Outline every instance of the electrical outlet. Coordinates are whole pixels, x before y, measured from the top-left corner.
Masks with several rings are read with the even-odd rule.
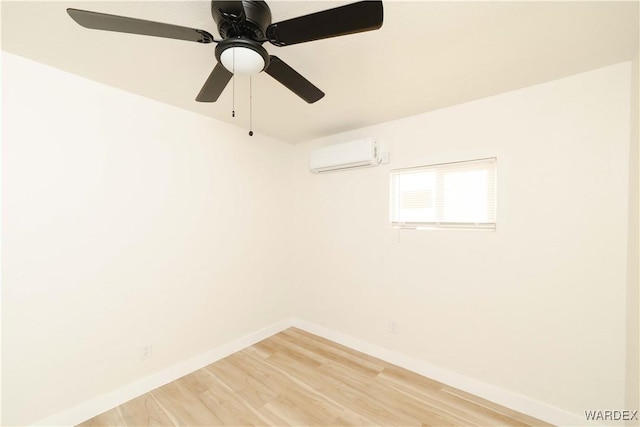
[[[398,332],[398,325],[396,321],[390,320],[388,326],[388,331],[393,334],[397,334]]]
[[[381,158],[381,164],[389,164],[390,162],[390,153],[388,152],[383,152]]]
[[[150,343],[146,343],[142,348],[142,360],[144,360],[152,358],[153,350],[152,344]]]

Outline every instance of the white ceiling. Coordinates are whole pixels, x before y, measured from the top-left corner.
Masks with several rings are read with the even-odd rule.
[[[299,142],[416,114],[535,84],[630,59],[638,53],[639,1],[621,2],[532,2],[384,1],[384,25],[381,30],[279,48],[266,43],[267,50],[281,58],[325,92],[326,96],[315,104],[307,104],[264,73],[253,78],[253,131],[291,142]],[[195,1],[43,1],[2,1],[2,49],[76,74],[115,87],[247,128],[249,123],[249,77],[237,77],[235,84],[235,120],[231,116],[233,92],[231,82],[216,103],[199,103],[194,100],[215,64],[214,45],[85,29],[73,22],[65,12],[67,6],[204,29],[218,37],[207,0]],[[351,2],[269,1],[274,22],[346,4]]]

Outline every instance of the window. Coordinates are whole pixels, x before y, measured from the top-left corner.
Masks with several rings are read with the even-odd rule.
[[[469,228],[496,229],[496,158],[458,162],[395,170],[391,171],[391,200],[390,213],[392,226],[406,228]]]

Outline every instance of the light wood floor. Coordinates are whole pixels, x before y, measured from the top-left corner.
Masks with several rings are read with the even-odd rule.
[[[318,426],[374,425],[395,426],[508,426],[549,425],[541,421],[455,389],[324,339],[294,328],[290,328],[261,342],[80,424],[84,426]]]

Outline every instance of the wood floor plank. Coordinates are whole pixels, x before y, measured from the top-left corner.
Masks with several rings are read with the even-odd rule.
[[[376,378],[357,371],[352,371],[349,367],[333,363],[321,367],[320,371],[325,377],[330,378],[336,381],[343,381],[344,378],[349,378],[349,382],[344,385],[350,388],[353,394],[362,396],[366,401],[368,405],[376,407],[377,415],[380,415],[380,408],[384,408],[385,416],[389,417],[393,420],[396,420],[404,425],[421,425],[424,418],[430,415],[431,409],[410,395],[403,394],[398,391],[379,382]]]
[[[471,425],[496,426],[504,425],[517,426],[526,425],[501,413],[494,411],[487,411],[486,407],[443,392],[442,387],[434,387],[433,384],[426,384],[419,385],[419,381],[413,381],[409,378],[400,381],[398,377],[388,376],[383,372],[377,379],[380,383],[385,385],[396,391],[406,395],[406,399],[415,399],[423,405],[435,409],[442,415],[446,414],[455,419],[460,423]]]
[[[304,347],[334,362],[353,367],[353,369],[374,375],[382,371],[387,363],[380,360],[332,342],[323,338],[317,337],[295,328],[290,328],[282,333],[283,337],[291,336],[301,338]]]
[[[163,426],[175,426],[173,422],[162,409],[153,396],[149,392],[130,401],[123,405],[119,406],[120,412],[125,425],[144,426],[152,426],[156,427]]]
[[[209,410],[202,402],[197,395],[190,391],[187,381],[183,377],[151,392],[152,396],[156,399],[163,409],[177,426],[194,426],[223,425],[224,423]]]
[[[544,422],[443,384],[296,328],[290,328],[265,340],[84,422],[81,427],[126,426],[374,426],[550,426]]]
[[[114,408],[80,424],[79,423],[79,427],[102,427],[123,426],[127,425],[125,421],[122,417],[118,408]]]
[[[281,381],[278,375],[267,376],[241,366],[234,360],[229,359],[222,361],[204,368],[209,372],[223,385],[227,387],[228,391],[241,395],[249,403],[255,407],[261,406],[278,396],[282,391]]]
[[[530,416],[505,407],[471,394],[445,385],[442,390],[446,393],[455,395],[465,400],[485,407],[491,411],[494,411],[505,415],[512,419],[520,421],[527,425],[536,426],[544,426],[548,427],[553,425]]]
[[[266,363],[271,363],[274,369],[286,370],[299,384],[310,387],[333,403],[359,414],[379,425],[417,425],[416,420],[394,411],[386,402],[379,402],[368,393],[370,385],[354,382],[353,377],[346,377],[327,375],[319,370],[310,372],[299,366],[292,367],[292,359],[287,359],[287,355],[279,354],[271,357]],[[371,382],[372,378],[361,373],[355,373]]]
[[[227,425],[240,426],[266,425],[270,423],[270,420],[261,416],[259,412],[252,409],[240,396],[227,393],[221,393],[219,389],[211,389],[199,395],[199,398],[208,409],[216,416],[216,420],[220,420],[220,422],[212,425],[229,426]]]

